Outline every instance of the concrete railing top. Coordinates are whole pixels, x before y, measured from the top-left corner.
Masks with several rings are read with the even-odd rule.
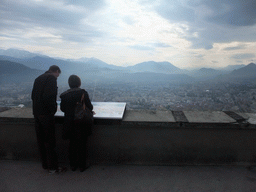
[[[123,117],[122,122],[125,123],[155,123],[185,123],[214,124],[234,124],[247,125],[245,127],[255,128],[256,123],[256,114],[252,113],[240,113],[229,111],[160,111],[138,110],[126,110]],[[2,112],[0,112],[0,119],[10,119],[8,120],[15,119],[22,119],[22,121],[26,120],[30,121],[33,120],[32,108],[12,108]]]

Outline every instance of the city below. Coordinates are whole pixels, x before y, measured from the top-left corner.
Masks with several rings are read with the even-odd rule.
[[[131,83],[127,84],[122,83],[118,84],[88,84],[81,87],[87,90],[92,101],[97,102],[127,102],[126,109],[133,110],[172,110],[207,111],[230,111],[228,110],[239,112],[256,112],[256,84],[234,83],[225,84],[221,83],[207,83],[199,82],[197,83],[176,84],[166,83],[144,84]],[[31,107],[31,92],[33,83],[21,83],[17,84],[13,83],[14,84],[2,84],[0,91],[0,107],[17,107],[22,106],[27,107]],[[64,85],[58,87],[58,96],[57,100],[60,100],[59,95],[63,92],[68,89],[68,86],[62,86]]]

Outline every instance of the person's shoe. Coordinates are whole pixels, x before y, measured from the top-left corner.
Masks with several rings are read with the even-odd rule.
[[[57,170],[55,169],[53,170],[49,170],[48,173],[51,174],[57,173]]]
[[[80,167],[80,172],[84,172],[85,170],[89,168],[89,166],[85,167]]]
[[[67,171],[67,168],[65,167],[58,167],[57,171],[58,173],[62,173]]]
[[[256,172],[256,166],[248,166],[247,168],[249,171]]]
[[[71,170],[74,171],[76,171],[77,167],[78,166],[71,166]]]
[[[47,171],[50,173],[48,174],[61,173],[68,171],[67,170],[67,168],[65,167],[59,167],[56,169]]]
[[[43,169],[48,169],[48,166],[44,164],[42,166]]]

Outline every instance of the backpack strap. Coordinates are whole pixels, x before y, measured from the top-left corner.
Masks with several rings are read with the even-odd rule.
[[[81,97],[81,103],[84,102],[84,92]]]
[[[85,108],[84,95],[84,92],[81,97],[81,101],[83,108],[84,110]]]

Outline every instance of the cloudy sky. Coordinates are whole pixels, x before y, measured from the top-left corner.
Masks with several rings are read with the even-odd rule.
[[[73,58],[94,57],[110,64],[121,66],[127,66],[146,61],[167,61],[180,68],[193,67],[218,67],[230,65],[245,64],[256,61],[256,0],[251,0],[0,0],[0,49],[14,48],[47,55],[51,57]]]

